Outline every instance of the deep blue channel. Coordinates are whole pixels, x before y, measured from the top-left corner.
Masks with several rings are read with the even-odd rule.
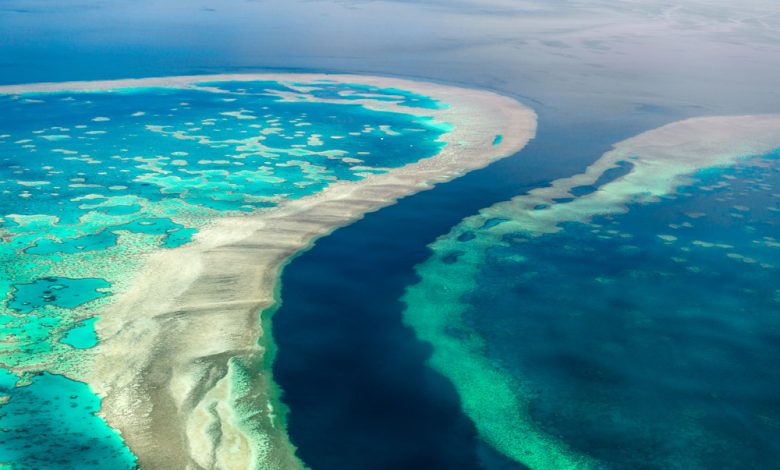
[[[600,122],[574,127],[541,113],[539,120],[540,134],[522,152],[432,190],[406,198],[318,241],[312,249],[290,262],[282,276],[281,305],[273,317],[273,336],[278,347],[272,373],[283,392],[282,400],[289,408],[288,431],[301,459],[314,470],[472,468],[515,469],[524,467],[508,460],[479,440],[474,427],[462,411],[454,389],[447,379],[425,365],[432,350],[401,323],[403,305],[399,300],[407,286],[418,281],[413,268],[431,255],[426,245],[464,218],[485,207],[583,169],[616,142],[669,119],[659,115],[644,115],[620,123]]]

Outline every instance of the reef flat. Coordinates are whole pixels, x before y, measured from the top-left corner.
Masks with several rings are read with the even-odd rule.
[[[258,317],[274,303],[275,282],[285,261],[321,236],[393,201],[517,152],[535,133],[535,113],[512,99],[488,92],[388,78],[338,75],[264,74],[173,77],[102,82],[77,82],[0,87],[0,96],[7,107],[0,144],[12,149],[3,182],[9,197],[3,209],[4,319],[8,335],[1,366],[11,372],[3,393],[11,401],[43,372],[86,383],[101,400],[99,414],[122,438],[108,451],[144,468],[300,468],[285,434],[283,414],[275,400],[272,381],[264,365],[270,340]],[[0,459],[34,467],[31,455],[1,454]]]
[[[416,269],[422,281],[406,290],[404,321],[435,348],[429,363],[451,380],[482,438],[510,458],[533,469],[669,467],[708,468],[742,453],[760,467],[763,437],[747,445],[742,436],[729,436],[726,431],[757,416],[756,422],[776,423],[764,405],[775,387],[762,371],[746,380],[767,382],[753,403],[720,379],[754,367],[744,357],[775,357],[766,353],[766,338],[753,338],[762,327],[775,332],[776,290],[772,277],[778,257],[772,247],[778,207],[776,188],[763,179],[718,195],[741,179],[728,172],[743,165],[771,179],[780,139],[780,116],[737,116],[688,119],[651,130],[617,144],[582,172],[485,209],[462,222],[430,246],[435,254]],[[698,209],[669,209],[687,186],[694,187],[685,197],[702,194]],[[724,223],[720,206],[737,197],[753,201],[735,204]],[[739,421],[720,427],[725,415],[740,415]],[[657,204],[662,212],[655,219],[646,214]],[[701,249],[722,250],[724,258]],[[746,214],[765,214],[747,222]],[[691,377],[707,377],[700,384]]]

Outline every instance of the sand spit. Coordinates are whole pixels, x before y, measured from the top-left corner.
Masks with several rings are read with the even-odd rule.
[[[529,411],[538,394],[534,386],[516,375],[510,374],[484,356],[485,342],[463,317],[470,307],[464,297],[478,288],[481,267],[488,263],[489,249],[507,243],[507,236],[541,236],[558,231],[564,222],[588,223],[595,216],[622,213],[627,210],[626,204],[634,202],[647,203],[672,193],[698,170],[731,165],[744,158],[769,154],[780,147],[780,116],[737,116],[697,118],[676,122],[638,135],[617,144],[580,174],[556,180],[552,184],[482,210],[479,214],[466,218],[449,233],[430,245],[434,255],[415,268],[422,281],[407,289],[404,299],[407,306],[403,320],[415,330],[417,337],[435,346],[429,363],[453,382],[465,412],[474,422],[480,435],[502,453],[534,470],[583,469],[600,468],[604,465],[570,448],[567,443],[539,428]],[[632,163],[629,173],[601,185],[589,194],[578,197],[572,192],[575,187],[594,185],[606,171],[619,165],[622,160]],[[447,262],[447,254],[460,253],[456,262]]]
[[[489,92],[395,79],[363,76],[296,74],[256,74],[158,78],[95,82],[57,83],[0,87],[0,94],[67,91],[92,91],[142,87],[190,88],[202,82],[268,80],[304,83],[319,80],[397,88],[430,96],[450,105],[445,109],[432,110],[400,107],[396,104],[355,100],[370,108],[428,115],[455,126],[445,137],[448,144],[438,155],[361,181],[338,183],[316,195],[284,203],[280,207],[246,216],[219,219],[201,231],[192,244],[152,255],[127,292],[122,293],[102,314],[96,328],[102,342],[92,350],[87,367],[73,377],[86,382],[103,398],[102,413],[112,427],[118,428],[144,469],[209,468],[300,468],[283,426],[283,419],[274,412],[270,373],[256,374],[262,364],[264,349],[259,313],[273,304],[275,284],[284,263],[293,254],[309,246],[316,239],[400,198],[426,189],[518,151],[535,135],[536,119],[534,112],[511,99]],[[501,142],[494,146],[495,135],[503,135]]]

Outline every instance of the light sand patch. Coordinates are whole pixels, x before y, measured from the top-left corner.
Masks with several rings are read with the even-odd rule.
[[[70,135],[62,134],[54,134],[50,135],[40,135],[39,137],[45,140],[50,141],[58,141],[70,139],[71,137]]]
[[[250,120],[257,119],[257,117],[251,114],[249,110],[242,110],[230,112],[225,112],[219,113],[222,115],[242,120]]]

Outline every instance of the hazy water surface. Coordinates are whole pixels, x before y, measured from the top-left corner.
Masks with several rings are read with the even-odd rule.
[[[401,461],[423,468],[426,462],[460,462],[462,466],[513,467],[475,437],[446,381],[424,366],[427,348],[400,325],[403,287],[415,282],[412,268],[430,255],[424,246],[476,211],[556,178],[579,172],[615,142],[659,125],[694,115],[778,112],[780,101],[776,85],[780,72],[780,16],[774,1],[613,2],[492,0],[488,1],[269,1],[181,2],[155,0],[106,2],[90,1],[6,0],[0,4],[0,82],[12,83],[276,69],[397,75],[492,89],[519,98],[540,112],[540,134],[525,152],[424,195],[407,199],[331,236],[291,265],[282,295],[292,299],[276,313],[279,360],[276,367],[290,407],[291,438],[312,468],[379,468]],[[577,449],[601,456],[616,452],[604,439],[625,439],[628,451],[614,458],[630,468],[646,439],[598,426],[605,415],[576,413],[581,404],[580,387],[595,387],[609,378],[580,360],[532,361],[539,350],[514,339],[496,343],[491,357],[514,364],[524,363],[553,393],[534,412],[548,430],[569,439]],[[658,410],[650,406],[631,407],[630,384],[619,383],[594,399],[591,410],[621,411],[625,426]],[[575,249],[568,260],[550,248],[537,252],[551,281],[532,291],[540,300],[552,281],[568,276],[588,258]],[[498,262],[485,270],[494,274],[506,308],[489,312],[531,310],[531,306],[516,299],[521,272],[505,273]],[[543,322],[551,316],[518,316],[506,321],[508,330],[565,328],[582,333],[584,316],[556,327]],[[671,370],[669,387],[713,358],[717,351],[710,349]],[[661,354],[646,365],[656,372],[636,378],[647,394],[658,392],[658,368],[665,356]],[[774,419],[771,400],[761,422],[742,435],[760,443]],[[702,376],[713,390],[727,381],[728,362]],[[594,327],[592,335],[580,334],[583,349],[620,330]],[[647,228],[648,243],[664,257],[676,249],[652,238],[658,230]],[[752,406],[760,398],[754,389],[736,387],[728,389]],[[609,271],[636,260],[620,258],[597,268]],[[312,400],[305,392],[326,383],[330,388]],[[571,233],[580,249],[595,235]],[[326,448],[318,438],[327,434],[341,447]],[[359,386],[369,390],[357,404],[350,399]],[[661,205],[645,216],[666,221]],[[752,448],[771,449],[771,442],[741,449],[747,460]],[[490,315],[479,316],[482,330],[488,335]],[[739,263],[731,259],[711,258],[702,252],[709,263]],[[638,342],[652,340],[645,330],[634,331]],[[747,321],[727,331],[741,332],[754,327]],[[313,383],[312,370],[325,375],[326,382]],[[764,355],[739,374],[756,371]],[[598,431],[586,436],[575,429],[589,426]],[[690,344],[711,345],[712,338],[702,337]],[[388,402],[404,408],[404,413],[391,413]],[[770,386],[774,376],[764,374],[761,383]],[[614,337],[612,354],[624,346]],[[673,409],[688,410],[689,404],[676,402]],[[635,436],[659,433],[637,428]],[[484,306],[482,298],[478,292],[472,302]],[[319,279],[338,279],[338,283],[322,284]],[[643,290],[648,299],[665,299]],[[622,321],[619,308],[608,311]],[[716,406],[717,396],[701,406]],[[596,240],[606,251],[609,241]],[[615,223],[631,224],[631,216]],[[346,353],[341,363],[332,359]]]

